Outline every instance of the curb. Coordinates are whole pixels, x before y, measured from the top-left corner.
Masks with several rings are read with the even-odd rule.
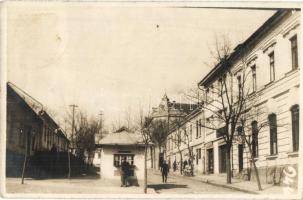
[[[196,181],[202,182],[207,184],[219,187],[227,188],[228,189],[232,189],[232,190],[244,192],[250,194],[260,194],[259,192],[245,189],[241,188],[231,185],[224,184],[220,183],[207,179],[199,179],[191,177],[185,177],[191,180]],[[183,177],[185,176],[175,174],[171,174],[172,176]],[[156,171],[154,171],[152,172],[162,175]]]
[[[200,181],[204,183],[216,186],[230,189],[243,192],[250,194],[259,194],[258,192],[250,190],[244,189],[231,185],[223,184],[221,183],[217,183],[207,179],[205,180],[201,179],[203,180],[199,180],[191,178],[189,179],[193,180]]]

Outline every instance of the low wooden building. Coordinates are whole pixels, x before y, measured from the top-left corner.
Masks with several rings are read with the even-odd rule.
[[[31,157],[35,156],[39,152],[40,155],[45,155],[42,153],[53,152],[62,153],[67,152],[69,141],[58,125],[43,108],[43,105],[21,89],[11,83],[7,83],[7,129],[6,152],[6,172],[7,176],[20,176],[21,174],[24,158],[26,154]],[[31,162],[30,164],[32,168],[40,168]]]

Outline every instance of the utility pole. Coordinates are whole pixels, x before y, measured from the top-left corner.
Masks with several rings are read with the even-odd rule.
[[[78,107],[77,105],[73,104],[69,106],[73,107],[72,108],[72,125],[71,140],[71,150],[73,149],[74,145],[74,139],[73,141],[74,135],[74,120],[75,112],[75,108]],[[68,169],[69,167],[68,172],[68,177],[70,180],[71,174],[71,167],[70,152],[68,147],[67,151],[68,149]]]
[[[73,104],[69,106],[72,107],[72,126],[71,135],[71,139],[72,147],[74,147],[74,125],[75,121],[74,123],[75,112],[75,108],[78,107],[77,105]]]
[[[102,139],[102,133],[103,125],[103,121],[102,116],[104,115],[102,111],[101,110],[99,114],[100,116],[100,139]],[[99,141],[98,140],[98,142],[99,142]]]

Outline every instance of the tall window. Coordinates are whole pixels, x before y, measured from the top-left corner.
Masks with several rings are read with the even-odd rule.
[[[209,95],[210,91],[208,87],[205,92],[205,99],[207,103],[209,100]]]
[[[196,165],[200,164],[199,163],[200,158],[201,160],[201,148],[197,149],[196,150]]]
[[[278,153],[277,140],[277,123],[276,114],[272,114],[268,116],[269,125],[270,131],[270,154],[273,155],[274,155]]]
[[[291,48],[292,62],[292,69],[294,70],[298,68],[298,52],[297,39],[297,35],[293,36],[290,40],[291,44]]]
[[[241,90],[242,86],[241,79],[241,75],[238,75],[237,78],[238,88],[238,92],[240,98],[241,95]]]
[[[254,93],[257,89],[257,85],[256,74],[256,65],[254,65],[251,67],[252,75],[252,90]]]
[[[269,58],[270,70],[270,81],[274,81],[275,79],[275,63],[274,52],[273,52],[269,54]]]
[[[299,105],[296,105],[292,106],[291,110],[292,126],[292,135],[293,147],[293,151],[298,151],[299,149]]]
[[[47,130],[46,126],[44,126],[43,133],[44,142],[45,144],[47,140],[46,137],[47,139],[46,133],[47,135]]]
[[[196,164],[197,166],[199,162],[198,155],[198,149],[196,149],[196,158],[195,156],[196,160]]]
[[[201,135],[202,129],[201,130],[202,127],[202,121],[203,120],[199,119],[199,137],[201,137],[202,133]]]
[[[197,123],[199,123],[197,119],[196,121],[196,138],[200,137],[199,136],[199,124]]]
[[[192,124],[190,124],[190,141],[192,141]]]
[[[20,147],[24,147],[25,145],[25,138],[24,127],[23,129],[22,125],[20,125],[19,134],[19,145]]]
[[[210,101],[213,101],[214,99],[214,94],[215,90],[214,92],[214,87],[212,84],[210,87],[210,94],[211,98]]]
[[[35,136],[32,136],[31,141],[31,145],[33,152],[35,149]]]
[[[181,144],[181,138],[182,132],[179,132],[181,133],[177,135],[178,148]]]
[[[258,131],[259,133],[258,129],[258,125],[257,121],[253,121],[251,124],[252,130],[252,154],[254,158],[258,157]]]

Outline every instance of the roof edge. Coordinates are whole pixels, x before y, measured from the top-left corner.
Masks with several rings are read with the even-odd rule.
[[[235,47],[234,52],[231,53],[227,59],[227,61],[231,63],[234,61],[240,56],[242,52],[240,47],[245,46],[252,45],[258,38],[264,34],[269,30],[282,18],[292,10],[300,11],[300,9],[298,8],[291,8],[287,9],[279,9],[269,18],[254,32],[242,43],[239,44]],[[207,87],[212,81],[217,72],[226,70],[228,70],[223,68],[227,65],[223,65],[220,61],[201,81],[198,82],[198,86],[202,86]]]

